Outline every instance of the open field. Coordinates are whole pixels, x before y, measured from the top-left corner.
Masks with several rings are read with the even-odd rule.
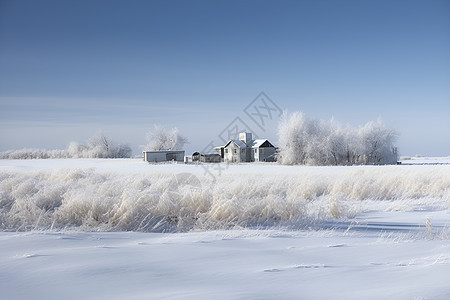
[[[0,286],[4,299],[57,299],[63,298],[120,299],[202,299],[214,297],[232,299],[330,299],[450,299],[450,289],[447,282],[450,267],[450,158],[412,158],[397,166],[314,167],[253,164],[206,166],[175,164],[150,165],[135,159],[113,160],[0,160],[0,251],[1,255]]]

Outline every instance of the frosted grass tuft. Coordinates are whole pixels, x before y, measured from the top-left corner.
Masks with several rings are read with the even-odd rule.
[[[108,171],[101,172],[91,168],[69,168],[50,171],[5,171],[0,174],[0,229],[5,231],[56,230],[71,228],[86,231],[134,231],[157,232],[183,232],[195,230],[209,230],[282,227],[291,228],[309,228],[335,220],[350,220],[365,212],[373,210],[382,211],[448,210],[450,195],[450,174],[448,166],[436,166],[432,168],[400,168],[395,166],[367,167],[351,167],[339,172],[325,172],[321,169],[300,169],[299,174],[244,173],[225,173],[216,181],[212,181],[205,175],[195,175],[188,173],[155,172],[151,173]]]

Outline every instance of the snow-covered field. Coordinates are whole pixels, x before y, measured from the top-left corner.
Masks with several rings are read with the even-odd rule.
[[[271,164],[209,165],[205,166],[174,164],[150,165],[135,159],[111,160],[78,159],[56,160],[0,160],[0,286],[2,299],[206,299],[214,298],[233,299],[450,299],[450,158],[411,158],[396,166],[321,167],[283,166]]]

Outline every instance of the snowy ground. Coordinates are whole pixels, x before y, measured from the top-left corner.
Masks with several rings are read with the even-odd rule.
[[[214,298],[224,299],[450,299],[450,228],[450,158],[429,158],[409,161],[417,164],[379,167],[291,167],[275,165],[245,164],[218,168],[189,165],[149,165],[137,160],[48,160],[18,161],[0,160],[0,226],[0,286],[2,299],[207,299]]]

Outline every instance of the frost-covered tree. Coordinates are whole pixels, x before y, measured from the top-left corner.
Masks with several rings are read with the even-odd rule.
[[[85,146],[88,153],[87,157],[98,158],[119,158],[130,157],[131,153],[131,148],[126,144],[117,144],[100,132],[89,139],[86,146]]]
[[[154,128],[147,133],[147,141],[146,150],[158,151],[163,150],[182,150],[184,146],[187,142],[187,138],[181,135],[176,127],[169,130],[167,130],[162,127],[158,125],[154,125]]]
[[[330,126],[325,122],[318,120],[308,118],[301,112],[295,112],[289,115],[285,112],[282,117],[278,130],[279,138],[279,148],[278,159],[284,164],[308,164],[312,165],[325,164],[332,160],[330,155],[332,147],[329,142],[330,132]]]
[[[394,131],[387,128],[380,122],[370,122],[359,129],[348,127],[344,128],[339,123],[334,120],[327,122],[320,120],[308,118],[301,112],[295,112],[291,114],[284,113],[278,128],[279,140],[278,160],[283,164],[332,165],[373,164],[391,164],[396,162],[397,158],[397,154],[393,145],[396,135]]]
[[[358,133],[361,145],[361,159],[363,164],[392,164],[397,162],[397,153],[393,144],[396,139],[397,135],[393,130],[386,128],[379,119],[377,122],[369,122],[359,129]]]
[[[305,155],[304,151],[306,144],[304,131],[305,123],[306,123],[305,116],[302,112],[295,112],[289,116],[285,111],[282,116],[278,127],[279,143],[279,154],[278,152],[279,160],[284,164],[292,165],[295,164],[304,164]]]

